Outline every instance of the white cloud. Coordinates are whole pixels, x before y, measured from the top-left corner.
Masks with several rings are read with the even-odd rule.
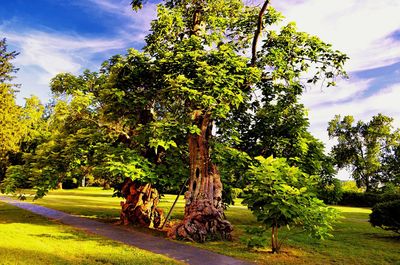
[[[276,1],[272,2],[273,6],[282,11],[289,21],[296,21],[300,30],[319,36],[323,40],[334,45],[333,47],[347,53],[351,59],[347,65],[347,69],[351,71],[367,69],[379,67],[393,63],[400,60],[400,45],[393,40],[388,39],[389,35],[400,28],[400,21],[397,16],[400,12],[400,1],[386,0],[379,1],[371,0],[337,0],[333,1],[323,0],[308,0],[300,1],[297,0],[293,1]]]
[[[75,33],[56,32],[48,29],[27,27],[22,30],[11,30],[16,23],[15,18],[11,21],[4,21],[0,26],[0,34],[7,38],[9,44],[19,52],[21,53],[14,62],[16,66],[21,69],[17,76],[16,82],[22,84],[21,91],[18,95],[18,102],[22,105],[22,98],[27,97],[31,94],[39,95],[42,100],[46,101],[50,98],[49,83],[50,79],[60,72],[70,72],[74,74],[78,74],[85,68],[92,68],[97,69],[97,63],[107,58],[118,51],[127,49],[135,43],[144,43],[144,37],[148,34],[150,27],[150,23],[156,16],[156,4],[145,4],[143,8],[137,12],[132,11],[129,5],[130,1],[104,0],[90,0],[84,1],[70,2],[87,9],[91,12],[105,12],[117,16],[122,20],[121,25],[115,29],[115,36],[107,37],[85,37]],[[41,27],[39,24],[34,26]]]
[[[149,33],[150,25],[151,21],[156,18],[156,4],[152,3],[144,3],[143,8],[137,11],[133,11],[129,3],[132,1],[120,0],[88,0],[103,12],[109,13],[125,19],[126,23],[118,29],[119,33],[128,39],[132,38],[136,39],[140,38],[143,42],[145,36]]]
[[[43,69],[47,74],[54,75],[60,72],[68,72],[77,73],[84,66],[86,66],[86,61],[91,59],[93,55],[101,53],[110,50],[125,48],[127,44],[122,40],[90,39],[77,36],[54,33],[48,33],[34,30],[24,33],[3,32],[9,41],[18,47],[20,53],[15,62],[22,67],[35,65]]]
[[[293,21],[297,23],[299,30],[318,36],[324,41],[332,44],[334,48],[346,53],[350,58],[344,67],[350,72],[371,69],[387,66],[400,61],[400,41],[390,37],[394,32],[398,32],[400,28],[400,21],[398,17],[400,10],[400,1],[388,0],[377,1],[373,0],[337,0],[333,1],[323,0],[289,0],[287,1],[273,1],[272,5],[283,13],[287,18],[284,22]],[[356,120],[369,121],[373,115],[381,113],[394,118],[394,128],[400,127],[400,110],[399,106],[400,98],[400,83],[396,83],[383,87],[379,87],[379,74],[372,79],[353,79],[338,82],[338,87],[320,89],[316,86],[303,95],[302,101],[309,110],[310,130],[314,135],[325,143],[327,153],[336,142],[328,138],[327,129],[328,123],[336,114],[345,115],[353,115]],[[346,170],[338,173],[338,178],[345,179],[350,175]]]
[[[331,102],[329,95],[334,94],[333,87],[332,92],[327,92],[327,96],[321,94],[320,99],[322,104],[314,105],[310,102],[305,102],[305,106],[309,109],[309,117],[311,125],[311,130],[313,134],[327,144],[327,150],[328,152],[335,142],[328,139],[328,135],[326,130],[328,126],[328,122],[338,114],[342,116],[349,115],[354,116],[355,120],[369,121],[376,114],[380,113],[394,118],[394,127],[396,128],[400,127],[400,110],[399,106],[400,98],[400,84],[396,84],[385,88],[384,88],[364,98],[357,97],[353,98],[349,97],[347,101]],[[359,90],[362,90],[366,83],[362,81],[351,84],[347,87],[360,87]],[[317,98],[317,96],[313,95],[311,97]],[[305,94],[304,98],[307,98],[307,94]]]
[[[14,61],[14,64],[21,69],[17,75],[16,82],[22,84],[21,91],[18,95],[18,103],[22,105],[22,98],[29,96],[32,94],[39,95],[42,100],[46,101],[50,98],[49,82],[52,77],[61,72],[70,72],[74,74],[78,74],[85,68],[91,68],[93,60],[105,53],[115,50],[125,49],[130,41],[125,40],[121,38],[110,39],[92,38],[87,38],[77,35],[40,31],[33,29],[28,29],[23,32],[6,31],[4,27],[0,27],[0,34],[6,37],[8,43],[14,47],[20,53]],[[105,55],[101,60],[107,59]]]
[[[315,87],[311,88],[306,91],[302,97],[301,102],[310,108],[333,103],[340,102],[344,100],[354,99],[362,95],[362,93],[366,91],[373,80],[372,79],[358,80],[342,80],[337,81],[337,86],[328,88],[322,87],[321,88]]]

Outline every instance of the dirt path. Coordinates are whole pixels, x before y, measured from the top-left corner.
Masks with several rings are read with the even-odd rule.
[[[115,226],[81,217],[73,216],[69,214],[37,205],[16,200],[10,198],[5,196],[0,196],[0,200],[15,206],[51,219],[57,220],[62,223],[68,225],[96,234],[133,246],[170,257],[188,264],[199,265],[246,265],[251,263],[239,260],[209,251],[178,243],[162,238],[157,237],[140,232],[128,230],[121,227]]]

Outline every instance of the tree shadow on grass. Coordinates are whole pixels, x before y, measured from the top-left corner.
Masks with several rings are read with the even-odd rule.
[[[48,264],[61,264],[59,265],[68,264],[73,264],[73,262],[59,256],[37,250],[29,250],[17,248],[4,247],[0,247],[1,264],[33,264],[37,265]]]
[[[31,236],[42,238],[49,238],[59,240],[70,240],[72,239],[78,241],[83,241],[76,235],[71,234],[61,235],[55,235],[44,233],[42,234],[28,234]]]
[[[22,223],[25,223],[39,225],[52,225],[54,224],[50,221],[38,215],[22,209],[18,208],[17,207],[5,204],[0,204],[0,224]]]
[[[393,232],[393,234],[386,234],[370,233],[366,233],[364,234],[370,237],[375,239],[387,241],[391,241],[395,243],[399,243],[400,245],[400,235]],[[389,233],[391,232],[386,232]]]

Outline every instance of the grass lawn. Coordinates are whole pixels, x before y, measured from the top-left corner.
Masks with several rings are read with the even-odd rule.
[[[357,265],[368,264],[389,265],[400,264],[400,238],[393,233],[377,228],[373,228],[367,221],[370,210],[365,208],[343,207],[334,207],[342,212],[343,218],[340,223],[336,225],[333,238],[322,241],[312,239],[304,234],[296,234],[297,231],[290,231],[294,235],[289,236],[283,248],[283,253],[270,255],[268,247],[255,251],[248,250],[240,240],[241,237],[246,237],[245,228],[249,226],[256,226],[257,222],[248,209],[238,201],[234,206],[230,206],[226,213],[228,219],[234,226],[234,242],[209,242],[205,244],[198,244],[190,243],[202,248],[243,259],[255,261],[261,264],[351,264]],[[119,215],[119,203],[121,199],[111,197],[112,191],[105,191],[98,188],[82,188],[75,190],[54,191],[44,198],[35,202],[40,205],[78,215],[107,221],[117,219]],[[175,198],[173,195],[167,195],[161,199],[160,205],[167,213]],[[183,215],[184,202],[180,199],[172,215],[172,219],[180,219]],[[281,231],[281,237],[285,236],[286,231]]]
[[[52,264],[140,264],[181,264],[169,258],[136,248],[127,246],[121,243],[106,239],[102,237],[88,234],[58,223],[29,212],[7,204],[0,202],[0,264],[27,264],[31,265]]]

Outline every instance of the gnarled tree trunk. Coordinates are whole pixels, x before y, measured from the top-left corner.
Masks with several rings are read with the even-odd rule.
[[[168,234],[172,238],[186,239],[199,242],[204,242],[207,238],[212,239],[231,239],[232,226],[228,221],[224,219],[222,199],[222,185],[216,165],[212,164],[209,153],[209,140],[211,135],[212,125],[209,114],[204,114],[198,113],[194,119],[196,124],[201,130],[200,135],[194,134],[189,136],[190,175],[188,191],[185,194],[186,205],[185,210],[184,219],[170,230]]]
[[[125,202],[121,201],[121,213],[120,218],[122,223],[126,225],[129,224],[138,224],[145,227],[154,228],[160,228],[163,224],[165,220],[162,209],[158,208],[157,207],[159,200],[159,196],[158,191],[149,184],[142,184],[137,181],[133,181],[129,178],[126,178],[123,184],[121,191],[125,199]]]

